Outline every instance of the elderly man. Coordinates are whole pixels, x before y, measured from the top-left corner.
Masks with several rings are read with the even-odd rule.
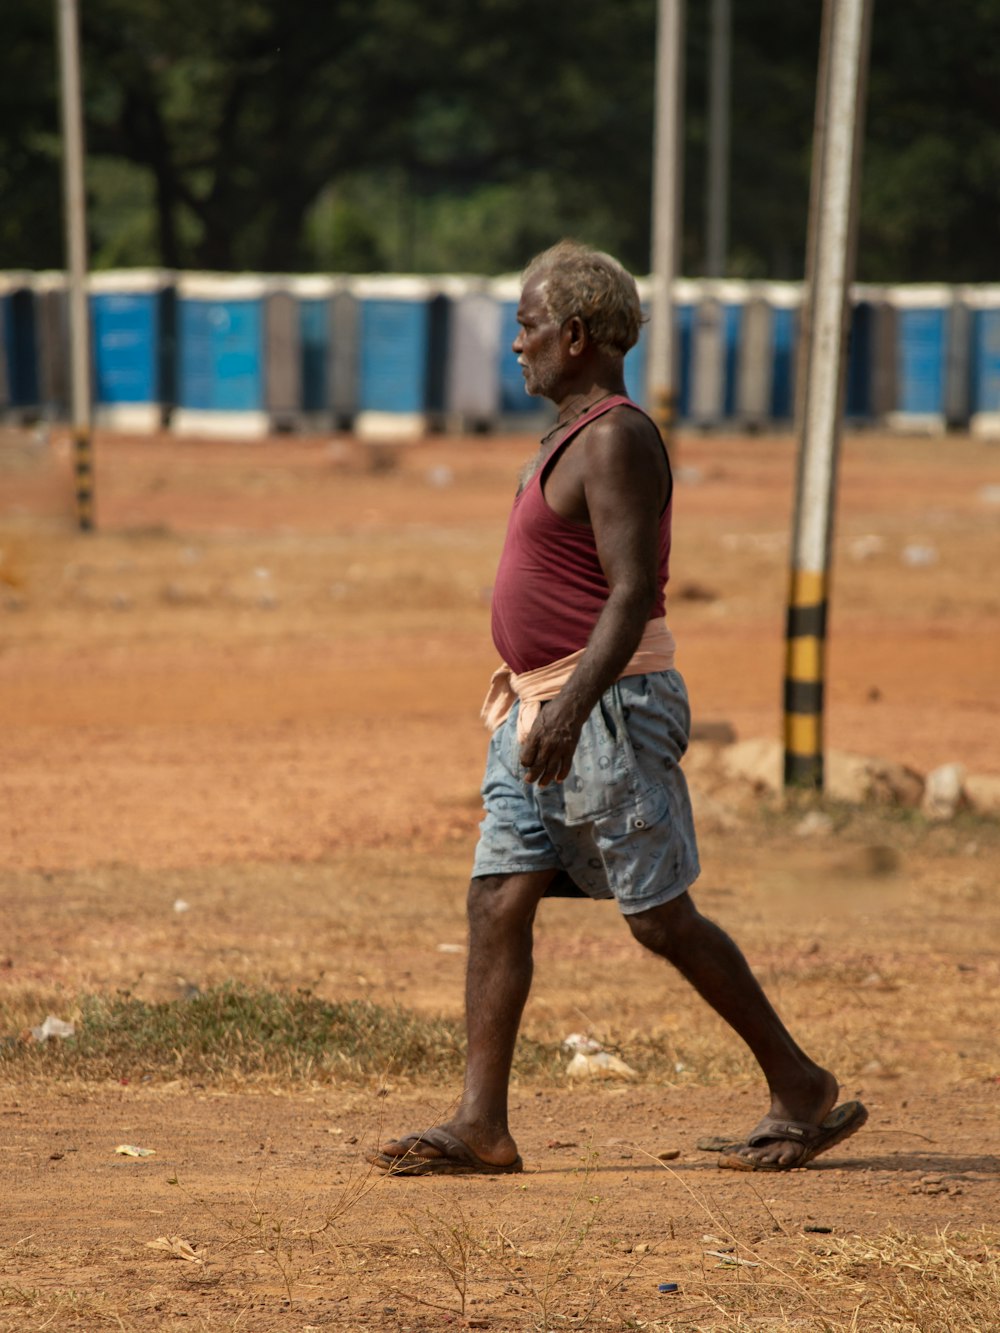
[[[514,1045],[532,974],[532,928],[537,906],[545,893],[580,892],[594,898],[614,898],[637,941],[672,964],[749,1046],[768,1080],[770,1111],[743,1144],[723,1154],[719,1164],[746,1170],[785,1170],[802,1165],[859,1129],[868,1115],[857,1101],[835,1108],[838,1081],[799,1048],[773,1009],[733,940],[696,910],[688,891],[700,871],[687,786],[679,765],[688,741],[690,711],[663,612],[671,539],[672,479],[659,431],[625,394],[624,357],[638,339],[642,313],[634,280],[610,256],[564,241],[535,258],[525,271],[514,347],[528,393],[551,399],[559,417],[521,478],[492,595],[492,630],[504,666],[495,675],[483,714],[493,730],[482,791],[485,809],[468,898],[469,944],[466,989],[468,1052],[463,1095],[449,1123],[385,1143],[371,1160],[392,1174],[511,1173],[523,1168],[508,1122],[508,1084]]]

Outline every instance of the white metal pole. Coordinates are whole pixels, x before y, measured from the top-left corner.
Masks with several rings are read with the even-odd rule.
[[[731,40],[731,0],[712,0],[709,46],[709,82],[708,157],[706,179],[706,213],[705,274],[711,277],[724,277],[726,273],[728,239]]]
[[[812,167],[819,184],[812,192],[811,271],[807,276],[808,324],[796,501],[792,545],[785,684],[785,784],[820,789],[823,784],[823,719],[826,630],[836,474],[842,418],[849,289],[854,265],[863,117],[873,0],[825,0],[824,37],[830,47],[819,60],[826,91],[817,104],[825,111]]]
[[[87,298],[87,243],[78,9],[77,0],[57,0],[61,79],[64,175],[64,201],[70,334],[72,422],[76,484],[77,517],[80,528],[89,531],[93,526],[93,487],[91,445],[90,331]]]
[[[805,280],[800,312],[798,346],[796,351],[794,385],[794,422],[796,438],[801,439],[803,430],[805,388],[807,380],[807,355],[810,344],[811,312],[810,290],[815,268],[816,238],[820,213],[820,191],[822,174],[818,167],[822,154],[829,94],[829,74],[832,26],[836,5],[824,3],[822,12],[812,145],[812,163],[804,272]]]
[[[677,273],[681,231],[684,20],[684,0],[658,0],[652,218],[652,271],[653,283],[646,371],[648,402],[669,450],[673,449],[673,432],[676,408],[676,352],[673,319],[673,286]]]

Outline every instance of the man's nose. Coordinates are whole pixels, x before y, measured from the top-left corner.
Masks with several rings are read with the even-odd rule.
[[[519,354],[522,349],[522,333],[524,332],[519,330],[515,336],[511,346],[512,346],[512,350],[515,354]]]

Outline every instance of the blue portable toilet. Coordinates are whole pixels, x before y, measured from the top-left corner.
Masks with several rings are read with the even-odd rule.
[[[692,398],[695,314],[701,293],[701,284],[696,280],[679,278],[673,283],[674,327],[675,345],[676,413],[679,420],[688,421],[692,414]]]
[[[763,429],[770,423],[773,373],[772,339],[774,322],[772,308],[763,293],[763,284],[752,283],[744,306],[737,364],[736,411],[738,421],[745,430],[755,432]]]
[[[477,277],[457,275],[442,279],[442,290],[449,303],[445,357],[444,416],[449,428],[461,431],[490,429],[496,425],[500,412],[500,359],[501,311],[489,288],[489,280]]]
[[[964,296],[971,313],[969,372],[971,407],[969,425],[973,434],[989,438],[1000,437],[1000,285],[982,285],[965,289]]]
[[[972,377],[971,365],[973,354],[973,311],[968,300],[968,289],[956,285],[952,290],[952,301],[948,314],[945,380],[945,409],[946,423],[949,429],[968,429],[970,424]]]
[[[345,278],[333,275],[302,275],[287,279],[287,286],[299,303],[299,341],[301,364],[301,401],[304,421],[316,428],[351,428],[358,409],[358,301]]]
[[[63,271],[43,271],[35,274],[32,283],[35,301],[35,340],[39,403],[42,416],[49,420],[66,418],[70,415],[71,387],[68,286],[66,275]]]
[[[419,438],[428,430],[430,410],[438,408],[435,399],[442,397],[441,367],[434,355],[440,356],[440,311],[432,308],[441,291],[431,279],[412,275],[375,275],[355,279],[349,286],[358,303],[358,411],[354,425],[359,436],[368,439],[402,440]]]
[[[320,416],[330,411],[329,361],[330,357],[331,329],[330,307],[333,291],[332,280],[320,277],[315,279],[305,278],[295,280],[292,289],[299,301],[299,327],[302,385],[302,407],[307,417]]]
[[[37,411],[39,404],[39,386],[37,368],[35,302],[30,273],[5,273],[0,275],[0,413],[15,416]]]
[[[271,431],[289,431],[301,427],[303,419],[303,397],[300,303],[291,289],[293,280],[287,276],[271,276],[264,302],[263,335],[264,368],[263,372],[264,404]]]
[[[326,428],[333,422],[333,384],[334,300],[341,284],[335,277],[327,275],[298,275],[285,278],[285,288],[297,302],[298,345],[301,413],[304,421],[318,428]]]
[[[674,396],[673,412],[676,420],[688,417],[690,409],[693,317],[700,289],[697,283],[684,279],[675,280],[671,293],[672,315],[672,370],[669,387],[663,383],[662,374],[654,384],[649,353],[650,333],[648,325],[653,313],[654,277],[645,277],[637,280],[644,321],[639,341],[626,357],[625,366],[626,388],[630,397],[648,410],[655,408],[654,395],[668,387]]]
[[[692,369],[690,415],[695,423],[706,428],[718,426],[735,415],[738,358],[743,309],[748,298],[749,288],[746,282],[707,280],[700,281],[692,325]]]
[[[876,392],[878,361],[880,352],[879,323],[886,305],[885,292],[883,288],[865,284],[854,284],[851,288],[845,388],[845,417],[855,423],[873,422],[881,415]]]
[[[788,424],[794,419],[798,346],[803,291],[801,283],[773,282],[766,285],[765,295],[771,307],[772,315],[771,355],[772,359],[770,414],[772,422]]]
[[[305,422],[315,428],[352,428],[359,406],[359,304],[349,279],[335,275],[303,275],[287,279],[288,289],[296,296],[299,306],[299,337],[301,364],[302,411]]]
[[[733,419],[736,411],[736,396],[737,372],[743,313],[748,295],[748,283],[730,281],[720,285],[719,294],[723,304],[723,331],[725,355],[725,390],[723,407],[725,419]]]
[[[359,397],[359,305],[357,297],[345,286],[333,296],[331,319],[332,323],[329,374],[335,423],[342,428],[352,428],[358,411]]]
[[[949,329],[953,297],[952,288],[942,285],[895,286],[888,290],[888,300],[894,310],[896,326],[896,402],[886,421],[889,428],[898,431],[937,434],[945,432],[947,422],[947,393],[949,345]]]
[[[92,273],[88,282],[91,331],[95,417],[99,424],[123,430],[154,431],[163,425],[173,399],[173,295],[174,275],[166,271],[141,269]]]
[[[177,283],[177,407],[170,422],[177,434],[240,438],[261,438],[271,428],[266,395],[265,303],[270,289],[269,280],[259,275],[180,274]]]
[[[845,390],[845,411],[848,419],[885,427],[897,403],[898,356],[897,351],[897,309],[889,298],[889,288],[870,284],[853,284],[850,290],[850,317]]]
[[[787,282],[747,283],[745,299],[741,302],[737,346],[735,397],[736,415],[746,429],[757,430],[779,424],[788,424],[794,415],[795,367],[799,312],[802,296],[801,284]]]

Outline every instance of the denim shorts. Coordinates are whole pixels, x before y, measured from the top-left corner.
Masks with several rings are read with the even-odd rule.
[[[526,781],[517,743],[517,705],[491,739],[482,790],[484,812],[473,868],[474,878],[558,869],[588,898],[616,899],[623,914],[643,912],[679,896],[696,880],[700,870],[690,798],[680,762],[688,743],[691,716],[682,675],[674,670],[622,678],[606,691],[586,722],[566,781],[541,788]]]

